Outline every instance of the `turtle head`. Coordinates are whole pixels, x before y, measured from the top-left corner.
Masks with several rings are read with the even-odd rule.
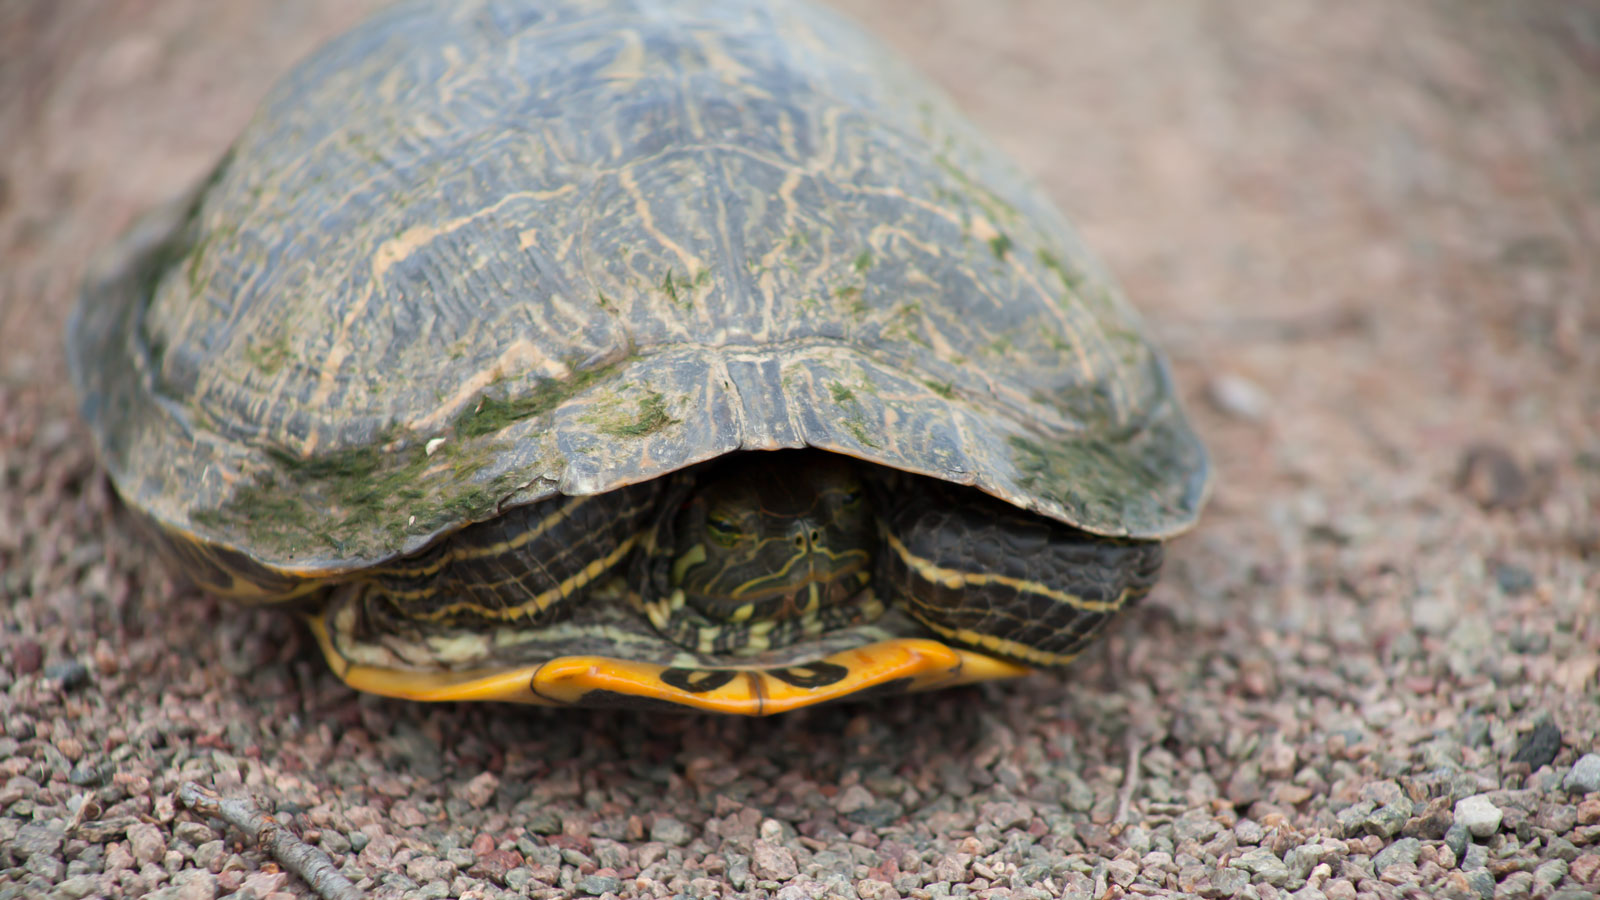
[[[671,584],[687,605],[712,622],[736,625],[747,622],[761,634],[772,627],[760,623],[816,616],[824,609],[844,604],[859,593],[870,577],[871,547],[876,538],[874,519],[858,472],[844,457],[817,454],[753,453],[736,459],[700,484],[680,509],[676,523],[677,553],[671,567]]]

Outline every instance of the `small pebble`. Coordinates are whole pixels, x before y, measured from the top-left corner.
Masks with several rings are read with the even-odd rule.
[[[1376,872],[1381,875],[1386,868],[1397,863],[1415,864],[1422,846],[1422,842],[1415,838],[1403,838],[1393,842],[1373,857],[1372,864]]]
[[[1492,835],[1499,829],[1504,815],[1502,810],[1493,804],[1486,796],[1479,794],[1462,799],[1456,804],[1454,814],[1455,822],[1463,826],[1474,838],[1485,839]]]
[[[1562,785],[1564,790],[1570,794],[1584,794],[1600,792],[1600,754],[1587,753],[1578,760],[1564,779]]]
[[[1470,841],[1470,834],[1465,826],[1458,822],[1449,827],[1445,833],[1443,840],[1445,845],[1450,849],[1459,861]]]
[[[494,773],[485,771],[472,778],[462,789],[462,795],[473,808],[480,809],[484,807],[492,800],[499,785],[499,779]]]
[[[686,824],[671,816],[658,816],[652,826],[650,832],[650,840],[677,846],[685,846],[693,837],[693,832]]]
[[[1495,877],[1489,872],[1482,868],[1466,873],[1466,879],[1470,889],[1476,892],[1479,897],[1489,900],[1495,896]]]
[[[1220,373],[1209,382],[1209,398],[1219,411],[1239,419],[1255,422],[1262,420],[1267,414],[1270,404],[1267,394],[1260,386],[1245,377],[1232,373]]]
[[[1367,833],[1388,839],[1399,833],[1410,817],[1411,805],[1405,801],[1398,801],[1375,810],[1364,819],[1362,826]]]
[[[198,846],[216,839],[216,834],[205,823],[193,821],[183,821],[175,824],[173,828],[174,836],[192,845]]]
[[[1522,566],[1503,562],[1495,562],[1493,566],[1493,575],[1502,593],[1512,597],[1524,595],[1533,589],[1536,583],[1533,573]]]
[[[39,670],[43,659],[43,648],[36,642],[29,639],[22,639],[16,644],[12,654],[12,667],[15,674],[20,675],[31,674]]]
[[[759,877],[780,881],[785,881],[798,875],[798,868],[792,853],[785,847],[758,839],[754,844],[751,865],[751,871]]]
[[[167,850],[167,844],[159,829],[154,825],[146,823],[137,823],[128,827],[127,836],[130,850],[135,860],[140,863],[150,863],[159,862],[164,856]]]
[[[46,666],[43,673],[46,678],[59,682],[63,690],[72,690],[86,683],[89,678],[89,669],[75,658]]]
[[[1290,874],[1287,865],[1268,848],[1258,848],[1246,852],[1230,861],[1227,865],[1247,870],[1259,880],[1275,886],[1281,886],[1287,882]]]
[[[1549,717],[1540,720],[1530,732],[1524,736],[1510,760],[1515,763],[1527,763],[1534,771],[1553,762],[1560,750],[1562,743],[1562,731]]]

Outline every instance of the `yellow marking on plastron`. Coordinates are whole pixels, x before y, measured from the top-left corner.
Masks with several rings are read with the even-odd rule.
[[[495,701],[542,705],[582,705],[589,692],[600,691],[674,703],[696,710],[741,715],[768,715],[835,700],[891,682],[904,682],[905,691],[914,692],[1027,675],[1031,670],[1018,664],[925,639],[892,639],[831,655],[803,665],[811,673],[826,665],[845,669],[845,676],[828,685],[812,688],[800,687],[778,679],[759,668],[731,667],[739,675],[718,688],[699,692],[684,690],[666,682],[667,666],[601,656],[561,657],[539,664],[459,671],[355,664],[335,646],[323,616],[307,616],[307,622],[334,673],[353,689],[385,696],[428,702],[457,701]],[[726,669],[708,669],[688,674],[687,681],[693,688]]]
[[[912,554],[894,534],[890,532],[887,536],[890,547],[920,576],[935,583],[954,589],[998,585],[1012,588],[1020,592],[1037,594],[1082,611],[1100,613],[1116,612],[1126,604],[1127,591],[1112,601],[1091,601],[1038,582],[990,573],[972,573],[941,567],[930,561]]]
[[[636,534],[626,539],[605,556],[591,561],[588,566],[564,580],[557,586],[537,594],[527,602],[515,606],[496,609],[465,602],[453,603],[428,612],[409,612],[411,618],[436,621],[461,612],[468,612],[487,618],[509,620],[539,614],[556,602],[593,582],[613,567],[632,550],[637,540]]]
[[[1030,673],[1029,668],[971,651],[955,649],[928,639],[892,639],[830,655],[807,666],[838,666],[847,673],[836,682],[818,687],[801,687],[774,677],[762,668],[738,667],[705,670],[688,676],[690,685],[702,684],[712,672],[732,672],[740,675],[713,689],[701,692],[686,691],[665,681],[667,666],[603,657],[564,657],[546,663],[533,672],[527,687],[545,702],[581,705],[588,692],[597,691],[668,702],[704,711],[746,715],[769,715],[839,699],[892,682],[904,682],[906,691],[921,691],[988,680],[1018,677]],[[509,696],[494,699],[516,700]]]

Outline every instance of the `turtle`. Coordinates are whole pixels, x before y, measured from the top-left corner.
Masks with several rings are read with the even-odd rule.
[[[148,216],[92,266],[67,332],[69,366],[85,420],[123,508],[181,573],[210,594],[301,614],[335,674],[356,689],[394,697],[769,714],[829,701],[917,691],[1058,669],[1156,582],[1165,541],[1194,525],[1208,491],[1208,455],[1186,419],[1166,361],[1116,283],[1041,189],[904,61],[839,14],[801,0],[411,0],[388,7],[303,60],[272,89],[214,171],[190,193]]]

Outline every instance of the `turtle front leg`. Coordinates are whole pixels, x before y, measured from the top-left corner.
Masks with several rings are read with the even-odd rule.
[[[1141,599],[1154,585],[1163,558],[1160,542],[1103,538],[1027,513],[968,488],[940,486],[913,497],[899,499],[879,518],[884,544],[875,581],[883,595],[947,641],[1031,665],[1053,667],[1068,664],[1115,613]]]

